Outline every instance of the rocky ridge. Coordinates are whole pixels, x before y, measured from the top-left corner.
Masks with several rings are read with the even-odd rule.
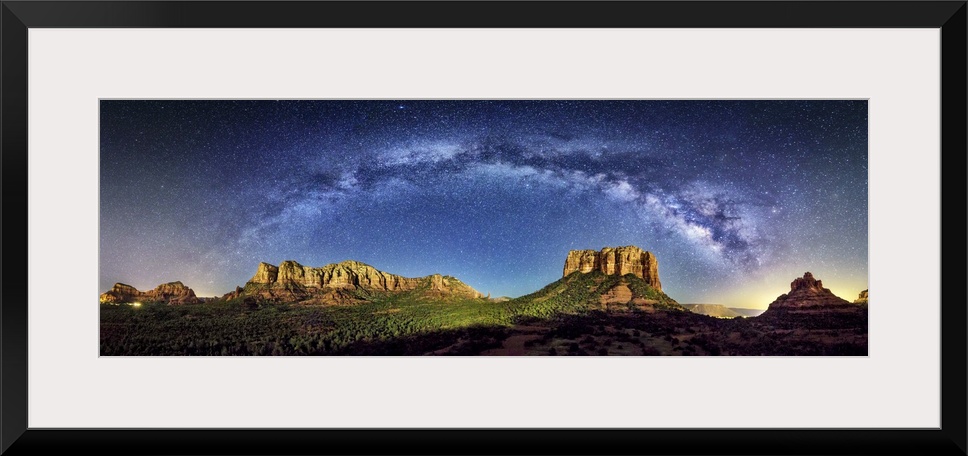
[[[821,280],[816,280],[811,272],[806,272],[803,277],[797,278],[791,283],[791,292],[781,295],[773,302],[769,306],[770,309],[775,308],[799,308],[846,305],[851,303],[835,295],[828,289],[824,288]]]
[[[586,273],[594,271],[599,271],[607,275],[619,275],[632,274],[642,279],[649,285],[657,290],[661,291],[661,284],[659,279],[657,259],[652,253],[635,246],[623,246],[621,247],[605,247],[601,251],[589,250],[573,250],[569,252],[565,261],[563,272],[563,278],[575,272]]]
[[[815,279],[811,272],[806,272],[803,277],[797,278],[791,283],[791,291],[776,298],[761,316],[768,318],[792,316],[828,315],[842,313],[856,313],[865,309],[864,307],[850,302],[835,295],[828,289],[823,287],[822,281]]]
[[[186,286],[181,281],[177,281],[162,284],[151,290],[143,292],[138,290],[134,287],[123,283],[117,283],[108,291],[100,295],[99,300],[102,303],[121,304],[121,303],[150,302],[162,302],[174,305],[189,304],[194,304],[200,302],[192,289]]]
[[[259,264],[256,273],[245,285],[223,296],[225,300],[248,297],[277,302],[300,302],[310,304],[343,304],[361,301],[366,293],[420,292],[422,296],[440,298],[483,298],[482,294],[455,278],[438,274],[417,278],[408,278],[384,272],[366,264],[350,260],[319,267],[305,266],[287,259],[277,266],[264,262]]]
[[[734,318],[738,316],[742,316],[741,314],[721,304],[680,304],[691,312],[718,318]]]

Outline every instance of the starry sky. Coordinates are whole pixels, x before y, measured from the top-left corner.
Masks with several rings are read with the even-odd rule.
[[[398,275],[418,277],[436,273],[455,276],[485,294],[514,297],[530,293],[560,278],[567,251],[634,244],[657,255],[663,290],[681,303],[712,303],[763,309],[808,270],[839,296],[852,301],[868,285],[867,101],[847,100],[193,100],[101,100],[100,105],[100,292],[121,281],[143,290],[178,279],[203,296],[219,296],[247,282],[261,260],[274,264],[290,259],[312,267],[352,259]]]

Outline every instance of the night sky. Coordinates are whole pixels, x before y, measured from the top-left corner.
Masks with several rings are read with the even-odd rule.
[[[178,279],[203,296],[221,295],[248,281],[260,260],[274,264],[289,259],[314,267],[353,258],[393,274],[416,277],[437,273],[451,275],[492,296],[521,296],[560,278],[567,250],[636,245],[657,255],[664,292],[682,303],[713,303],[762,308],[789,288],[790,281],[809,270],[836,294],[851,301],[868,285],[867,101],[485,101],[351,100],[141,101],[109,100],[100,102],[100,292],[121,281],[143,290]]]

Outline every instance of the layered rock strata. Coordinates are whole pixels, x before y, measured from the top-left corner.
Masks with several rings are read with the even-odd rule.
[[[117,283],[108,291],[100,295],[99,300],[102,303],[110,303],[114,304],[142,302],[162,302],[170,304],[194,304],[200,302],[192,289],[186,286],[179,281],[162,284],[151,290],[143,292],[139,291],[135,287],[121,283]]]
[[[621,247],[605,247],[601,251],[587,250],[573,250],[568,253],[563,270],[564,277],[576,272],[585,273],[597,271],[610,275],[619,275],[632,274],[642,279],[653,288],[661,291],[661,284],[659,279],[657,259],[652,253],[635,246],[625,246]]]
[[[437,274],[419,278],[408,278],[384,272],[363,263],[349,260],[320,267],[305,266],[293,261],[284,261],[277,266],[267,263],[260,263],[255,274],[244,287],[239,287],[223,297],[227,299],[249,296],[276,301],[297,302],[309,301],[326,304],[331,303],[342,303],[355,300],[353,291],[392,293],[398,292],[419,291],[426,295],[436,297],[482,298],[483,295],[454,277]]]
[[[791,284],[791,291],[778,297],[771,303],[766,311],[757,318],[762,317],[766,320],[786,320],[793,322],[802,327],[823,323],[824,327],[834,327],[845,322],[854,325],[861,324],[866,316],[866,306],[850,302],[835,295],[828,289],[823,287],[822,281],[815,279],[811,273],[807,272],[803,277],[795,279]],[[839,324],[838,319],[842,320]]]
[[[803,277],[797,278],[791,283],[791,292],[781,295],[773,302],[769,305],[769,309],[780,308],[803,308],[816,307],[849,305],[849,302],[835,295],[828,289],[824,288],[821,280],[816,280],[811,272],[806,272]]]

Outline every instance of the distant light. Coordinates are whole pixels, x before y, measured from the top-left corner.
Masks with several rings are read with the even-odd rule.
[[[142,304],[139,302],[135,302],[131,304],[133,305],[131,306],[136,307],[140,307]]]

